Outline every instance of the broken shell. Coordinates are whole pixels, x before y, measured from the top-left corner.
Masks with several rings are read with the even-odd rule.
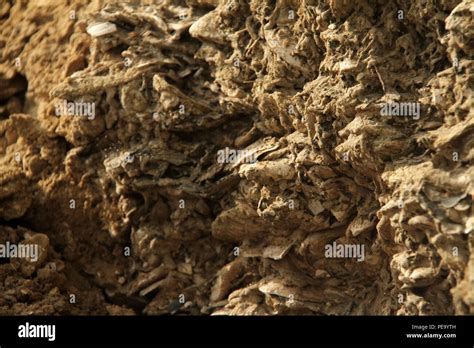
[[[454,206],[454,209],[457,211],[464,211],[468,210],[471,206],[471,203],[469,201],[465,200],[461,200],[459,203]]]
[[[429,267],[423,267],[421,268],[417,268],[412,271],[408,276],[408,277],[407,281],[411,283],[413,286],[420,287],[426,286],[432,284],[436,279],[434,278],[438,275],[437,271],[433,268]]]
[[[90,25],[87,29],[88,34],[89,34],[93,37],[98,37],[106,35],[113,33],[117,31],[117,28],[115,24],[108,22],[105,22],[101,23],[97,23]]]
[[[459,203],[462,199],[466,197],[466,193],[464,193],[464,194],[447,198],[441,201],[440,204],[443,208],[452,208]]]

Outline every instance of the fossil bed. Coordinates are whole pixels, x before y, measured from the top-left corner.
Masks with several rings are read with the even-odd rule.
[[[157,1],[53,0],[3,0],[0,6],[0,243],[38,244],[41,252],[37,261],[0,258],[0,314],[107,315],[167,314],[192,315],[376,315],[465,315],[474,313],[474,105],[474,5],[472,0],[168,0]],[[380,110],[384,105],[405,102],[420,105],[419,117],[382,117]],[[325,257],[325,245],[363,245],[364,259]],[[96,116],[58,115],[57,105],[64,102],[94,104]],[[253,163],[244,156],[228,163],[216,160],[219,149],[237,149],[258,159]]]

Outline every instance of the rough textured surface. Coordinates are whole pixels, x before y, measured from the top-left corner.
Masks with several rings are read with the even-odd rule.
[[[0,259],[0,314],[227,314],[250,315],[275,314],[398,314],[474,314],[474,104],[474,6],[471,0],[424,1],[420,0],[164,0],[160,1],[44,0],[7,0],[0,4],[0,243],[40,243],[41,259],[34,264]],[[326,258],[325,247],[332,244],[364,246],[363,258]],[[386,117],[380,111],[389,103],[418,103],[419,117]],[[58,115],[56,106],[64,101],[94,105],[95,116]],[[220,149],[235,149],[244,154],[224,163],[218,159]]]

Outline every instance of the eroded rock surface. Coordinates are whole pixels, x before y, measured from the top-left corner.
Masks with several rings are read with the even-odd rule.
[[[395,0],[187,0],[137,1],[75,0],[70,2],[9,0],[0,4],[0,243],[40,243],[41,259],[33,265],[6,259],[0,262],[0,314],[218,314],[251,315],[280,314],[353,315],[474,314],[474,104],[474,6],[471,0],[446,0],[435,2]]]

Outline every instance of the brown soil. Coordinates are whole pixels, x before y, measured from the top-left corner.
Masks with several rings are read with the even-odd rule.
[[[20,259],[0,259],[0,314],[109,315],[158,314],[349,314],[353,315],[474,314],[474,98],[474,7],[471,0],[300,0],[164,0],[160,1],[50,0],[4,0],[0,6],[0,243],[39,244],[40,256],[36,262]],[[381,109],[396,102],[419,106],[419,114],[382,116]],[[328,257],[327,247],[335,245],[364,247],[362,257]],[[57,106],[63,103],[94,105],[95,114],[84,117],[79,110],[61,115]],[[227,164],[218,159],[225,148],[241,151]]]

